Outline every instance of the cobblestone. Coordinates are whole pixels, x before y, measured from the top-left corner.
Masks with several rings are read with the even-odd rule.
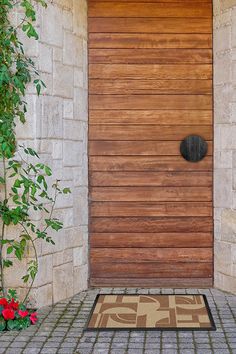
[[[81,293],[66,301],[59,303],[53,307],[49,307],[39,310],[40,323],[36,326],[20,332],[7,332],[0,334],[0,354],[209,354],[236,354],[236,296],[221,292],[215,289],[176,289],[127,289],[123,288],[115,289],[110,288],[106,289],[92,289],[86,292]],[[208,301],[217,327],[217,331],[190,331],[186,332],[182,331],[95,331],[83,332],[85,326],[96,296],[99,292],[106,293],[147,293],[151,294],[168,293],[203,293],[207,295]]]

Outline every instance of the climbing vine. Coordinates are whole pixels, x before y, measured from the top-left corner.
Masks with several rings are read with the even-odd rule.
[[[24,46],[19,37],[20,31],[33,40],[38,40],[38,34],[36,28],[36,6],[46,7],[46,2],[42,0],[0,0],[0,163],[1,167],[0,174],[0,294],[6,298],[7,292],[5,278],[5,269],[13,266],[15,260],[22,261],[28,255],[28,267],[21,281],[28,285],[28,291],[22,303],[26,302],[38,271],[38,257],[36,243],[39,239],[49,243],[55,244],[50,234],[52,230],[58,231],[63,227],[62,222],[53,216],[56,200],[59,194],[66,194],[71,192],[68,188],[60,189],[58,180],[50,185],[48,181],[52,177],[52,171],[50,167],[42,163],[38,154],[32,147],[18,144],[15,129],[17,124],[22,124],[26,123],[27,103],[25,99],[27,87],[32,82],[38,96],[45,86],[32,59],[25,54]],[[35,221],[33,216],[36,212],[43,216],[43,220]],[[17,24],[12,23],[16,13],[21,17]]]

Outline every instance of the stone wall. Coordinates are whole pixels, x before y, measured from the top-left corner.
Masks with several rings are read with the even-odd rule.
[[[56,205],[56,214],[64,223],[64,229],[53,236],[57,245],[39,244],[39,274],[31,298],[32,303],[36,306],[48,305],[69,297],[87,287],[88,263],[87,259],[88,237],[88,215],[87,136],[87,5],[86,0],[54,0],[49,3],[47,10],[39,9],[38,14],[38,29],[41,41],[26,40],[27,52],[37,64],[47,88],[40,98],[36,96],[34,88],[30,88],[27,98],[29,104],[28,121],[26,125],[18,127],[17,132],[20,141],[33,146],[39,151],[43,161],[50,165],[54,172],[53,178],[62,180],[61,185],[70,187],[72,193],[59,199]],[[22,294],[26,291],[20,288],[22,284],[17,278],[23,274],[23,267],[17,267],[15,271],[9,270],[7,277],[8,285],[17,287]]]
[[[236,293],[236,174],[235,176],[236,168],[236,0],[218,0],[214,2],[214,87],[215,93],[214,112],[214,132],[215,136],[214,147],[215,164],[214,173],[214,195],[215,217],[215,286],[227,291]]]

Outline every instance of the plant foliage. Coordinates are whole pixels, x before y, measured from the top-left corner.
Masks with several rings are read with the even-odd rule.
[[[36,92],[39,96],[43,87],[45,87],[33,62],[25,53],[23,44],[18,37],[21,30],[28,37],[38,41],[38,36],[36,28],[36,6],[40,5],[46,8],[46,2],[42,0],[0,0],[0,157],[1,163],[0,186],[0,216],[1,220],[0,241],[0,292],[5,298],[7,292],[4,277],[4,269],[12,266],[15,258],[20,261],[30,252],[30,257],[26,274],[22,278],[23,282],[28,284],[28,291],[23,302],[25,302],[33,285],[38,269],[38,259],[36,241],[40,239],[52,244],[54,243],[49,231],[53,230],[57,231],[61,229],[63,225],[57,218],[53,217],[53,213],[56,201],[58,195],[70,193],[69,188],[60,189],[57,181],[51,185],[47,184],[52,174],[51,168],[41,162],[35,149],[17,144],[15,129],[17,122],[24,124],[26,120],[27,104],[25,97],[28,84],[32,82],[35,86]],[[11,20],[15,11],[23,18],[14,26]],[[6,233],[11,226],[18,226],[19,234],[12,233],[10,238]],[[35,222],[32,216],[37,212],[44,216],[43,222]],[[0,327],[5,325],[0,317]],[[9,328],[14,324],[6,323]],[[25,322],[19,318],[22,323]]]

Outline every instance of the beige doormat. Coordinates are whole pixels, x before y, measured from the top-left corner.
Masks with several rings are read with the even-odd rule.
[[[97,296],[85,330],[126,330],[130,329],[141,330],[212,330],[216,329],[212,315],[205,295],[114,295],[102,294]]]

